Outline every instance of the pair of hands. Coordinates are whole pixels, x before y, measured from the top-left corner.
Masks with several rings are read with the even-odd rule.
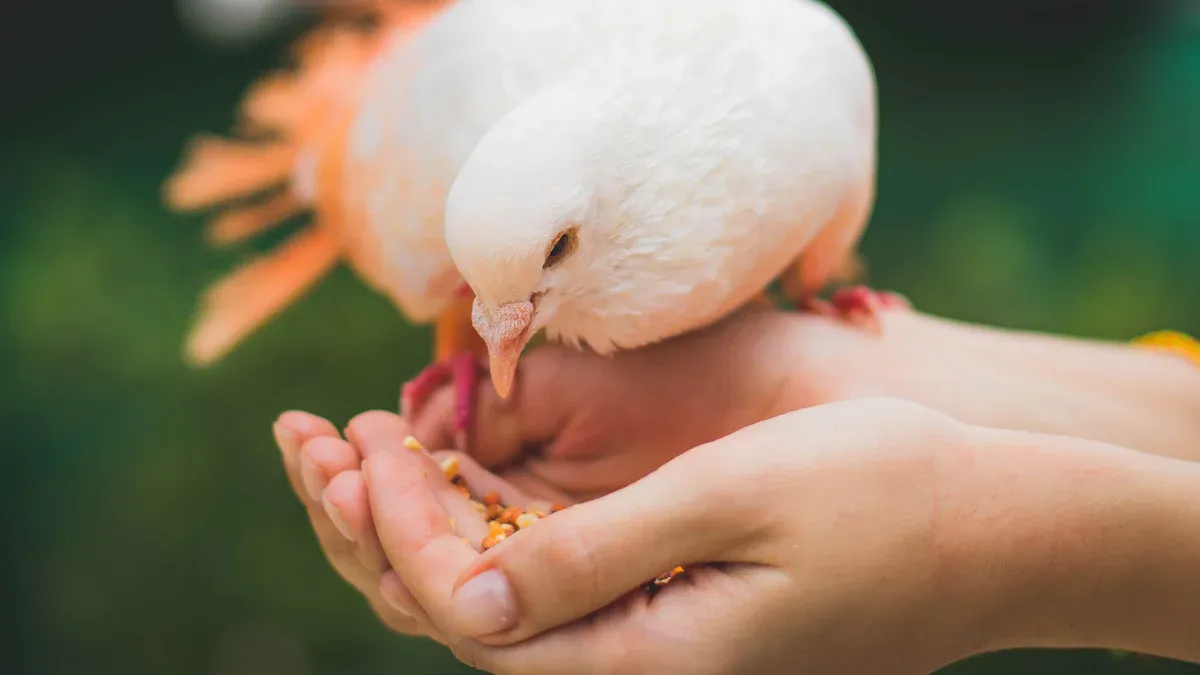
[[[497,491],[510,504],[552,501],[579,503],[479,554],[473,545],[487,533],[481,518],[442,477],[436,459],[402,446],[410,431],[432,448],[449,445],[452,404],[449,391],[439,394],[409,427],[395,415],[373,411],[352,420],[343,439],[330,423],[305,413],[286,413],[274,428],[291,479],[336,570],[363,593],[384,622],[401,633],[432,636],[472,665],[497,673],[624,672],[927,672],[969,654],[1028,643],[1031,622],[1058,619],[1038,640],[1101,616],[1086,603],[1112,584],[1077,572],[1097,551],[1063,552],[1063,541],[1111,543],[1114,522],[1128,528],[1128,512],[1095,515],[1095,505],[1124,507],[1118,475],[1134,475],[1128,454],[1090,447],[1081,452],[1039,452],[1032,435],[993,431],[880,395],[916,399],[955,391],[954,382],[979,383],[986,369],[961,371],[982,346],[937,342],[937,329],[906,339],[908,315],[889,317],[888,341],[821,317],[749,310],[707,331],[609,360],[549,346],[526,356],[513,401],[498,401],[488,387],[481,394],[471,457],[460,457],[463,474],[477,492]],[[987,413],[1011,419],[1002,406],[982,404],[964,394],[925,402],[979,425]],[[652,598],[630,591],[676,564],[705,563]],[[1171,627],[1131,610],[1132,621],[1166,635]],[[1145,593],[1125,607],[1160,607]],[[1115,558],[1114,570],[1141,569],[1131,561]],[[1107,646],[1133,648],[1118,632]],[[1003,346],[988,336],[987,355]],[[927,380],[939,386],[904,390]],[[1144,541],[1128,550],[1144,554]]]
[[[930,609],[927,598],[956,595],[944,582],[960,564],[953,552],[939,547],[938,511],[959,506],[942,476],[940,454],[958,444],[967,427],[937,413],[900,401],[872,399],[789,413],[689,451],[623,489],[557,513],[480,554],[473,545],[488,531],[479,515],[442,476],[437,458],[403,446],[409,427],[392,413],[369,412],[350,421],[344,442],[325,421],[295,412],[281,419],[278,429],[287,464],[333,566],[365,595],[387,625],[402,633],[428,635],[448,645],[464,663],[495,673],[791,672],[799,661],[810,672],[880,672],[902,653],[916,673],[962,657],[969,595],[958,593],[959,602]],[[467,459],[459,459],[469,484],[500,492],[506,501],[527,504],[531,497]],[[632,590],[676,564],[704,563],[653,596]]]
[[[512,401],[499,401],[488,386],[481,389],[471,457],[460,457],[461,468],[474,490],[500,492],[506,503],[585,502],[525,530],[483,555],[459,538],[480,542],[487,529],[468,503],[444,481],[434,461],[401,446],[410,431],[433,449],[451,444],[452,392],[435,395],[410,428],[395,415],[372,411],[350,422],[343,440],[331,423],[304,413],[284,414],[274,428],[292,482],[335,569],[364,595],[387,625],[402,633],[428,635],[450,646],[463,661],[499,673],[620,672],[736,672],[778,668],[802,650],[809,665],[868,666],[873,658],[896,659],[882,642],[905,643],[916,637],[879,629],[930,625],[906,620],[945,562],[936,549],[934,510],[941,492],[936,459],[967,427],[930,410],[894,401],[870,400],[783,414],[835,401],[884,394],[889,356],[870,333],[821,317],[749,309],[709,330],[609,360],[550,345],[526,356]],[[721,562],[695,570],[651,599],[627,592],[676,564]],[[942,645],[919,658],[943,660]],[[960,618],[947,610],[947,635]],[[917,572],[889,580],[898,569]]]

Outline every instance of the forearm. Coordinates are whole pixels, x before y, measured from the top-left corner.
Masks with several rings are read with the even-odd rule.
[[[1095,440],[1152,453],[1200,461],[1200,368],[1178,357],[1123,344],[1104,343],[970,326],[916,314],[889,322],[891,351],[920,356],[901,360],[895,385],[903,396],[944,411],[971,423],[992,427],[1066,435]]]
[[[1200,662],[1200,465],[1077,439],[996,431],[991,446],[973,456],[983,470],[971,472],[982,479],[956,513],[964,548],[979,565],[968,570],[984,611],[981,648],[987,650],[1026,647],[1114,648]]]

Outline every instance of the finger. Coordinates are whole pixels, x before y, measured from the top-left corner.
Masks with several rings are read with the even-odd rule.
[[[379,577],[378,565],[369,569],[360,558],[358,544],[345,536],[339,528],[329,516],[326,505],[319,504],[308,509],[310,521],[322,550],[331,565],[340,576],[360,592],[369,596],[375,592]]]
[[[364,591],[376,612],[389,628],[408,634],[436,637],[440,634],[421,607],[388,567],[371,518],[365,483],[359,470],[350,470],[337,474],[324,491],[322,501],[330,520],[347,539],[355,543],[355,551],[359,569],[367,573],[367,578],[378,583],[376,592]],[[380,599],[386,606],[380,605]]]
[[[568,505],[579,501],[576,496],[562,490],[558,486],[531,472],[526,463],[503,472],[503,479],[516,489],[527,495],[532,499],[541,503],[560,504]]]
[[[381,575],[379,587],[379,594],[389,606],[411,618],[422,617],[428,619],[418,601],[399,579],[396,573],[389,569]]]
[[[411,634],[433,635],[437,630],[410,592],[400,583],[394,572],[390,570],[380,545],[371,515],[365,483],[359,470],[352,470],[337,474],[325,489],[322,501],[330,521],[348,541],[355,542],[356,566],[355,573],[366,572],[367,583],[377,583],[377,591],[364,590],[380,618],[394,630]],[[380,606],[379,599],[388,606]]]
[[[343,471],[358,470],[361,462],[358,452],[347,442],[336,436],[322,436],[311,439],[303,444],[300,454],[299,465],[301,478],[308,500],[315,503],[321,501],[322,494],[332,478]]]
[[[440,451],[432,454],[439,464],[449,457],[454,457],[458,462],[458,468],[475,498],[482,501],[485,495],[492,493],[498,496],[502,504],[518,506],[525,510],[540,510],[548,513],[553,504],[562,502],[562,500],[542,498],[534,492],[522,488],[510,479],[510,471],[502,477],[489,471],[468,455],[451,451]]]
[[[484,461],[487,466],[495,467],[508,463],[518,456],[526,444],[534,442],[526,438],[517,414],[521,404],[516,390],[508,402],[496,396],[489,381],[483,380],[477,392],[471,431],[468,435],[470,454]],[[447,386],[438,390],[416,416],[413,423],[414,435],[430,448],[444,448],[453,447],[456,433],[456,395],[453,387]]]
[[[323,505],[330,520],[342,535],[354,544],[356,558],[364,570],[374,575],[380,575],[388,566],[372,520],[365,482],[359,469],[339,473],[331,480],[322,497]]]
[[[290,411],[282,414],[273,425],[273,432],[277,445],[281,452],[289,481],[297,497],[303,502],[308,503],[300,471],[299,454],[301,447],[310,439],[323,436],[338,437],[338,431],[332,424],[320,417],[299,411]]]
[[[428,636],[440,642],[446,643],[446,636],[433,622],[420,604],[399,578],[395,571],[389,569],[380,577],[378,595],[394,615],[401,615],[411,621],[416,633]]]
[[[478,549],[488,530],[486,519],[471,503],[469,498],[448,481],[432,481],[430,487],[435,497],[450,517],[452,529]],[[484,481],[487,474],[476,462],[459,453],[448,451],[439,451],[432,454],[418,447],[415,451],[432,458],[444,475],[446,468],[442,463],[451,461],[456,465],[455,470],[460,470],[464,462],[470,462],[467,471]],[[346,432],[361,446],[361,450],[355,451],[365,457],[374,452],[380,451],[381,445],[361,443],[354,431],[357,425],[352,424]],[[406,445],[406,449],[413,450]]]
[[[412,434],[428,448],[436,449],[449,448],[454,446],[456,428],[454,422],[456,395],[454,386],[443,386],[430,396],[415,417],[412,424]]]
[[[477,398],[471,452],[484,466],[498,466],[512,462],[527,446],[547,443],[555,438],[567,424],[583,399],[579,393],[586,390],[587,362],[580,358],[580,353],[558,345],[547,345],[533,350],[521,359],[513,389],[508,399],[501,399],[492,386],[484,386]]]
[[[481,547],[482,542],[489,532],[485,514],[479,512],[471,500],[449,483],[435,484],[431,489],[450,519],[452,529],[478,551]],[[479,484],[489,484],[489,480],[499,481],[467,456],[453,451],[440,451],[431,454],[433,458],[444,470],[447,463],[454,462],[456,471],[461,473],[472,488]],[[509,486],[504,486],[507,491]]]
[[[533,482],[549,486],[575,496],[581,501],[607,494],[614,488],[628,485],[658,469],[664,458],[654,453],[618,452],[594,456],[590,455],[579,456],[568,454],[563,455],[553,454],[542,457],[531,457],[521,465],[522,470],[528,473]],[[597,490],[598,486],[609,489]]]
[[[405,635],[429,637],[443,644],[447,644],[446,635],[434,626],[422,609],[414,603],[411,607],[401,608],[404,598],[412,598],[411,594],[400,585],[394,572],[387,571],[382,578],[379,589],[375,593],[367,595],[368,603],[383,623],[392,630]]]
[[[379,563],[364,564],[364,559],[381,558],[377,538],[374,542],[375,556],[364,556],[359,552],[372,544],[355,544],[344,536],[329,517],[327,505],[319,498],[313,498],[303,476],[304,455],[309,454],[308,463],[316,466],[324,477],[331,477],[348,466],[357,466],[359,461],[357,451],[342,442],[335,426],[322,418],[302,412],[286,412],[276,421],[273,431],[282,454],[292,488],[305,505],[322,550],[330,564],[341,577],[364,595],[381,621],[394,631],[408,635],[427,635],[431,630],[421,623],[422,612],[406,612],[391,606],[380,594]],[[340,493],[341,488],[335,487],[332,498],[349,517],[345,519],[353,523],[360,515]],[[305,454],[305,445],[317,441],[316,450]],[[356,537],[362,542],[366,535]]]
[[[409,429],[397,415],[384,412],[371,412],[356,417],[348,427],[357,444],[365,450],[364,470],[371,509],[378,534],[387,558],[402,581],[440,629],[454,632],[449,609],[450,592],[457,577],[479,553],[457,535],[450,522],[450,517],[435,494],[434,485],[450,486],[430,455],[405,448],[403,441]]]
[[[681,666],[698,662],[695,654],[697,621],[701,616],[718,617],[734,630],[739,626],[750,626],[761,620],[762,606],[756,599],[778,593],[778,582],[764,586],[748,587],[746,578],[711,568],[694,570],[692,578],[661,596],[632,595],[580,620],[510,645],[492,646],[476,641],[462,640],[455,653],[475,667],[499,675],[559,675],[563,673],[672,673],[696,671]],[[727,664],[725,668],[700,668],[705,672],[730,672]],[[753,575],[759,578],[777,578],[777,575]]]
[[[426,635],[414,618],[398,610],[378,596],[367,595],[367,600],[369,605],[383,624],[393,631],[401,634],[413,636]]]
[[[727,488],[737,472],[720,464],[720,456],[697,447],[700,458],[682,456],[642,480],[608,496],[568,508],[508,538],[476,560],[455,584],[452,606],[456,623],[465,634],[488,644],[510,644],[581,618],[602,608],[674,566],[705,562],[736,562],[748,544],[757,541],[762,532],[752,490]]]
[[[434,460],[444,469],[444,462],[451,459],[458,464],[456,468],[472,487],[479,486],[478,493],[481,497],[488,492],[496,492],[505,504],[521,505],[527,509],[537,508],[548,511],[549,505],[528,499],[525,494],[489,472],[468,456],[452,451],[438,451],[431,454]],[[466,497],[448,483],[440,482],[432,488],[436,497],[449,516],[456,532],[478,551],[489,530],[484,518]],[[422,632],[442,641],[446,641],[444,635],[430,619],[420,604],[399,578],[394,569],[383,572],[380,583],[380,595],[388,602],[415,617],[417,624]]]
[[[631,643],[637,644],[639,636],[629,634],[624,622],[607,624],[585,621],[569,625],[516,644],[501,646],[490,646],[473,639],[464,639],[452,647],[454,655],[470,667],[498,675],[560,675],[564,673],[611,673],[644,672],[647,664],[629,656]]]
[[[310,476],[315,472],[322,475],[321,481],[325,481],[324,473],[349,465],[357,466],[357,452],[337,436],[337,430],[328,422],[307,416],[324,424],[309,425],[309,430],[324,434],[309,438],[297,449],[289,447],[287,451],[297,460],[291,463],[297,468],[288,472],[295,475],[300,486],[298,493],[305,507],[323,553],[340,576],[364,594],[374,593],[380,569],[378,563],[369,567],[363,564],[370,556],[360,555],[360,548],[369,551],[370,542],[364,545],[355,542],[351,536],[347,536],[347,528],[340,511],[335,512],[331,518],[330,510],[322,497],[324,491],[315,499],[311,498],[302,475],[305,471],[302,466],[308,463]],[[345,509],[353,515],[353,508],[347,503]],[[290,443],[294,439],[288,438],[284,440]],[[340,495],[336,489],[333,495]]]
[[[553,344],[530,351],[520,362],[514,388],[508,399],[501,399],[486,378],[481,381],[475,403],[470,452],[482,465],[493,468],[510,463],[528,446],[549,442],[557,435],[583,400],[579,392],[587,387],[574,376],[586,375],[587,362],[571,350]],[[448,447],[454,438],[454,392],[448,385],[434,395],[414,421],[414,428],[422,440],[437,448]]]

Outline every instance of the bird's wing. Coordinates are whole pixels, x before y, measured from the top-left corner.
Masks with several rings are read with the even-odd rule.
[[[579,11],[592,3],[575,0],[458,0],[408,42],[391,44],[373,65],[347,139],[341,183],[351,239],[350,258],[356,269],[383,291],[414,321],[430,321],[453,300],[463,281],[452,261],[444,237],[444,212],[447,196],[462,166],[485,134],[518,104],[572,64],[572,56],[586,53],[586,46],[573,39]]]

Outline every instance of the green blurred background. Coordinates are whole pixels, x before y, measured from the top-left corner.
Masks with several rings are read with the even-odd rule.
[[[294,406],[321,412],[341,423],[361,409],[394,406],[398,384],[418,370],[430,352],[429,332],[408,327],[390,306],[342,269],[212,371],[190,371],[181,361],[181,343],[201,287],[252,251],[207,251],[198,220],[165,213],[158,192],[186,137],[197,130],[225,131],[244,84],[280,60],[287,30],[249,48],[217,50],[185,31],[171,2],[123,0],[105,3],[27,3],[6,7],[0,140],[0,247],[3,446],[0,455],[4,571],[0,581],[0,672],[22,675],[347,675],[462,672],[441,647],[390,635],[327,566],[285,481],[268,429],[276,414]],[[865,245],[876,285],[900,289],[928,312],[1001,325],[1117,339],[1166,326],[1200,333],[1200,15],[1194,2],[979,2],[846,0],[832,3],[854,24],[876,64],[882,95],[880,200]],[[1200,673],[1200,668],[1103,652],[994,655],[957,665],[949,673]]]

